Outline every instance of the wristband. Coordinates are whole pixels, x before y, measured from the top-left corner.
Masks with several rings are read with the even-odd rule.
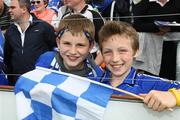
[[[178,92],[175,88],[172,88],[168,90],[169,92],[173,93],[174,97],[175,95],[176,101],[176,105],[179,106],[180,106],[180,94]]]

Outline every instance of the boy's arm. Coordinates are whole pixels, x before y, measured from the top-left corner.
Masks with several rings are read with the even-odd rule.
[[[141,96],[145,97],[144,98],[144,103],[148,105],[147,106],[155,111],[160,111],[158,112],[165,110],[163,109],[172,108],[176,106],[178,101],[179,101],[177,97],[179,96],[180,98],[180,89],[178,89],[177,91],[176,89],[176,94],[175,96],[174,92],[170,91],[161,91],[153,90],[151,91],[147,94],[142,94]]]

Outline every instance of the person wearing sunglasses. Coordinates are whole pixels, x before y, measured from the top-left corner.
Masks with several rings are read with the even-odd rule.
[[[33,5],[35,9],[31,11],[33,12],[31,13],[34,13],[36,17],[40,19],[45,21],[53,26],[54,26],[55,21],[54,20],[56,19],[57,15],[55,11],[51,9],[47,8],[48,4],[49,1],[47,0],[32,0],[31,3],[31,5]]]
[[[90,52],[92,49],[95,41],[94,40],[95,29],[93,23],[87,18],[79,14],[75,15],[76,14],[65,17],[60,23],[59,28],[59,32],[57,36],[56,41],[59,50],[47,52],[42,55],[41,55],[36,64],[36,66],[55,70],[69,73],[84,77],[88,77],[90,79],[98,81],[99,77],[100,79],[103,74],[102,70],[99,66],[95,64],[94,60]]]

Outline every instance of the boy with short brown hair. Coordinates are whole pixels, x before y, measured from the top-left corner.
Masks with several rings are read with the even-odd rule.
[[[143,94],[144,98],[144,103],[146,103],[148,107],[154,109],[152,110],[161,111],[167,108],[171,108],[175,106],[176,105],[180,106],[180,85],[179,83],[166,80],[159,77],[152,76],[144,74],[138,73],[137,70],[132,67],[133,60],[138,54],[139,46],[138,39],[138,35],[134,28],[132,27],[128,24],[123,22],[117,21],[110,21],[112,22],[107,22],[101,29],[99,33],[101,51],[102,51],[103,58],[107,68],[101,82],[107,84],[111,85],[111,86],[131,92],[135,94]],[[114,94],[122,94],[124,93],[114,91]]]
[[[95,32],[93,23],[88,19],[87,18],[82,16],[83,15],[76,14],[78,15],[72,15],[68,16],[61,21],[60,23],[59,32],[56,41],[58,47],[58,51],[54,51],[48,52],[40,56],[40,57],[36,65],[37,66],[48,68],[74,74],[77,75],[90,78],[90,79],[94,79],[98,80],[102,75],[103,73],[101,69],[98,65],[95,64],[94,60],[91,56],[90,52],[93,47],[94,43],[94,36]]]

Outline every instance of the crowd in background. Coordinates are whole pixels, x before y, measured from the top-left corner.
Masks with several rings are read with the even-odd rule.
[[[10,4],[6,5],[2,0],[0,0],[0,23],[1,29],[4,34],[4,46],[3,44],[4,51],[0,56],[5,59],[1,61],[4,65],[2,69],[1,76],[5,72],[9,81],[9,85],[14,85],[19,75],[34,69],[36,61],[41,54],[47,51],[52,50],[57,47],[56,42],[56,35],[59,31],[59,24],[63,18],[69,15],[79,13],[93,21],[95,28],[95,39],[96,43],[91,52],[98,65],[103,65],[103,61],[101,57],[98,44],[99,44],[98,32],[107,20],[114,20],[124,21],[130,23],[139,33],[140,53],[138,57],[134,59],[134,67],[140,70],[140,72],[157,75],[172,80],[179,79],[178,74],[177,58],[178,54],[177,50],[180,38],[180,26],[173,26],[159,25],[155,24],[155,21],[168,22],[175,22],[180,23],[180,2],[179,0],[158,0],[161,2],[150,0],[80,0],[32,0],[28,2],[25,0],[18,0],[23,2],[18,7],[17,0],[12,0]],[[22,8],[21,9],[21,5],[26,7]]]

